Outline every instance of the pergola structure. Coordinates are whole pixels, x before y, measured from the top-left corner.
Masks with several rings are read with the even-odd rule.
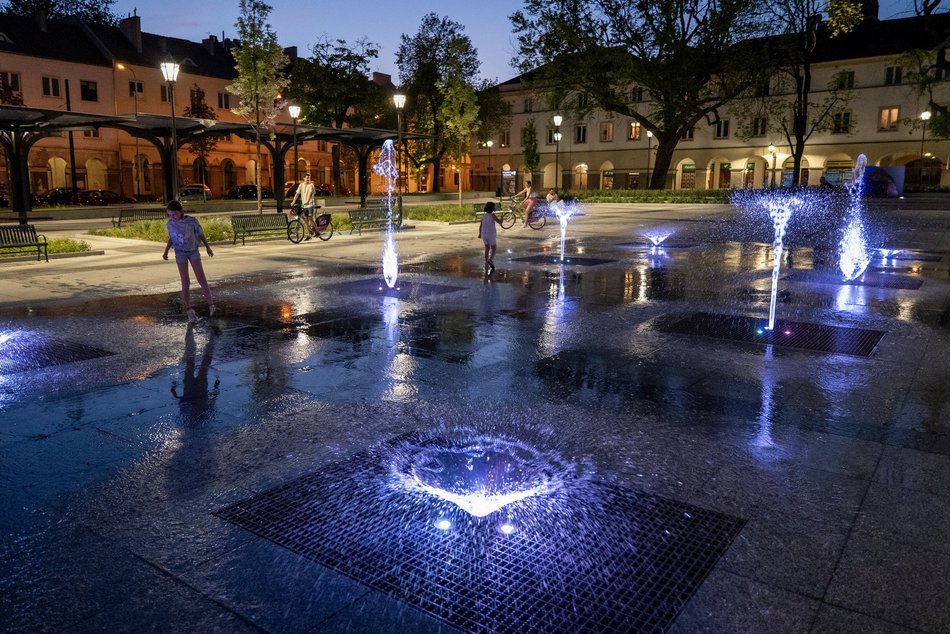
[[[190,142],[204,137],[234,135],[253,141],[257,138],[252,124],[182,117],[147,114],[121,115],[93,114],[5,105],[0,105],[0,143],[5,153],[10,171],[10,196],[12,212],[19,214],[19,223],[26,224],[31,209],[29,191],[29,153],[35,143],[44,138],[64,132],[106,128],[118,129],[153,144],[159,152],[163,168],[163,188],[166,201],[171,195],[174,175],[167,168],[171,165],[173,152]],[[275,183],[284,183],[284,160],[296,143],[315,140],[335,142],[352,148],[358,156],[358,192],[363,206],[368,192],[369,158],[373,150],[382,146],[386,140],[397,140],[397,131],[368,128],[331,128],[297,125],[295,136],[290,125],[277,123],[261,135],[261,143],[272,156]],[[283,206],[283,189],[279,187],[275,193],[279,212]],[[173,137],[177,142],[178,148],[173,148]]]

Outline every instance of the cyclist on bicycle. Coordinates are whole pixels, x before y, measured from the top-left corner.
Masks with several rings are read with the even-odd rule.
[[[525,217],[522,227],[527,226],[527,221],[531,216],[532,210],[537,203],[539,198],[537,191],[533,187],[532,183],[530,180],[526,182],[526,186],[522,191],[515,195],[516,197],[524,194],[525,198],[521,203],[525,210]]]
[[[304,240],[309,240],[317,233],[317,229],[313,219],[316,208],[316,202],[315,197],[316,189],[311,180],[311,175],[308,173],[303,175],[303,181],[299,184],[290,205],[292,206],[300,201],[301,210],[299,214],[308,232]]]

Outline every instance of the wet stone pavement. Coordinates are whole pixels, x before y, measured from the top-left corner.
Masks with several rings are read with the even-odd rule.
[[[242,275],[213,281],[219,315],[186,328],[177,293],[153,292],[0,308],[0,631],[385,632],[946,632],[950,630],[950,263],[948,211],[907,210],[873,227],[902,253],[873,260],[865,283],[842,284],[829,265],[823,234],[791,230],[777,312],[781,328],[765,338],[755,330],[767,318],[771,285],[771,238],[732,215],[678,222],[652,220],[647,209],[600,226],[579,217],[565,247],[575,262],[557,266],[555,230],[500,232],[496,272],[486,277],[478,244],[416,258],[401,268],[399,289],[386,291],[374,262],[340,264],[328,271]],[[484,486],[530,492],[478,517],[436,491],[471,477]],[[631,228],[655,223],[678,229],[668,246],[653,249]],[[814,341],[844,346],[858,332],[864,347],[829,352]]]

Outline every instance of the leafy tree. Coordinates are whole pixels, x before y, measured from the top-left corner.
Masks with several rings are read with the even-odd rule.
[[[768,10],[775,35],[762,42],[771,72],[771,77],[749,91],[747,99],[739,102],[740,107],[732,110],[739,114],[738,136],[747,138],[763,132],[783,138],[793,161],[792,183],[800,183],[802,162],[807,142],[814,133],[832,130],[835,117],[855,96],[854,85],[846,69],[817,91],[813,85],[813,68],[817,50],[831,38],[851,32],[862,18],[861,4],[848,0],[832,0],[828,8],[838,16],[834,27],[821,23],[821,12],[824,7],[824,0],[775,0]],[[761,121],[767,122],[764,131]]]
[[[915,131],[926,125],[928,134],[931,138],[944,139],[950,138],[950,109],[941,103],[942,87],[946,82],[945,78],[950,76],[950,61],[947,57],[947,50],[950,46],[950,37],[935,24],[931,18],[940,0],[921,5],[916,2],[919,15],[923,16],[924,31],[918,41],[919,47],[909,51],[896,61],[905,71],[905,80],[918,98],[920,111],[929,110],[933,117],[925,123],[917,114],[902,119],[900,123]]]
[[[261,0],[240,0],[240,14],[236,23],[240,43],[233,53],[236,61],[237,79],[226,89],[239,98],[239,105],[231,110],[254,125],[256,146],[256,177],[258,210],[262,214],[261,175],[261,134],[272,126],[279,112],[287,103],[279,98],[282,91],[289,83],[283,72],[289,61],[278,41],[276,36],[267,20],[272,8]]]
[[[183,110],[186,117],[215,120],[218,118],[215,110],[208,105],[205,100],[205,92],[196,82],[190,91],[190,105]],[[201,175],[201,184],[207,184],[207,166],[211,155],[217,147],[217,137],[198,137],[189,143],[189,152],[199,160],[202,166]]]
[[[9,0],[0,6],[0,11],[22,16],[31,17],[39,11],[44,11],[47,17],[51,19],[60,19],[71,16],[77,16],[87,21],[95,23],[113,25],[118,24],[118,17],[112,9],[115,0]]]
[[[11,86],[4,85],[0,85],[0,104],[11,105],[24,105],[22,93],[18,91],[14,91]]]
[[[530,86],[547,97],[549,102],[581,119],[595,107],[633,119],[653,133],[657,142],[655,162],[650,188],[663,188],[677,142],[703,118],[716,119],[719,109],[754,83],[761,72],[761,57],[740,45],[761,32],[761,11],[758,3],[745,0],[669,0],[629,2],[625,0],[525,0],[525,8],[511,16],[519,44],[518,63],[522,71],[532,76]],[[565,99],[571,92],[586,96],[569,105]],[[639,94],[646,94],[648,99],[640,101]]]
[[[462,171],[463,159],[467,154],[471,139],[478,125],[478,117],[479,111],[476,93],[473,87],[461,80],[458,76],[453,74],[444,86],[440,86],[440,90],[443,94],[443,100],[438,116],[444,125],[448,156],[454,160],[459,170],[459,206],[462,206],[462,190],[463,176]]]
[[[529,119],[521,132],[523,149],[522,153],[526,168],[529,173],[533,174],[540,164],[540,156],[538,148],[538,141],[536,127],[533,119]]]
[[[288,95],[297,100],[301,107],[301,121],[307,124],[340,128],[345,126],[362,127],[376,123],[380,114],[392,110],[386,105],[387,97],[383,88],[370,80],[370,61],[378,57],[378,45],[361,38],[351,47],[345,40],[332,40],[322,40],[313,46],[311,59],[301,61],[293,73]],[[343,159],[340,146],[335,144],[332,149],[334,191],[341,192]]]
[[[440,191],[439,175],[443,158],[455,140],[446,131],[445,122],[441,115],[447,94],[445,88],[458,82],[472,86],[479,68],[477,51],[463,31],[462,25],[446,18],[440,18],[433,12],[423,17],[417,33],[412,36],[402,35],[396,58],[401,83],[406,87],[407,100],[405,111],[407,126],[429,138],[413,142],[411,154],[414,163],[418,166],[432,163],[434,175],[433,192]]]

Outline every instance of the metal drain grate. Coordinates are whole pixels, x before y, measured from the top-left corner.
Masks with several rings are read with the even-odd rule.
[[[557,255],[535,255],[533,256],[527,256],[511,259],[515,262],[523,262],[541,264],[551,264],[558,265],[563,264],[577,266],[595,266],[615,262],[618,260],[572,256],[566,256],[563,261]]]
[[[737,315],[728,315],[700,312],[659,327],[662,332],[708,337],[744,342],[788,347],[828,353],[861,356],[869,356],[885,333],[884,331],[780,320],[776,320],[774,331],[765,330],[766,319]]]
[[[850,282],[844,281],[836,273],[800,270],[796,270],[783,277],[782,281],[789,281],[816,284],[846,285],[907,290],[918,290],[922,285],[924,280],[896,275],[890,273],[873,273],[869,272]]]
[[[441,530],[435,523],[448,513],[432,495],[408,492],[392,486],[385,451],[358,455],[216,512],[219,516],[296,553],[338,571],[465,630],[475,632],[664,632],[742,527],[743,520],[612,485],[585,481],[570,491],[570,484],[536,504],[529,517],[520,501],[477,521],[455,508],[451,530]],[[506,535],[499,530],[500,523],[516,516],[516,531]]]
[[[22,331],[0,333],[0,375],[9,374],[113,355],[114,353],[66,340],[53,338],[37,333]]]
[[[464,287],[404,281],[397,281],[395,288],[388,288],[382,278],[366,279],[327,285],[323,288],[328,291],[333,291],[345,294],[354,294],[405,299],[414,299],[464,290]]]

